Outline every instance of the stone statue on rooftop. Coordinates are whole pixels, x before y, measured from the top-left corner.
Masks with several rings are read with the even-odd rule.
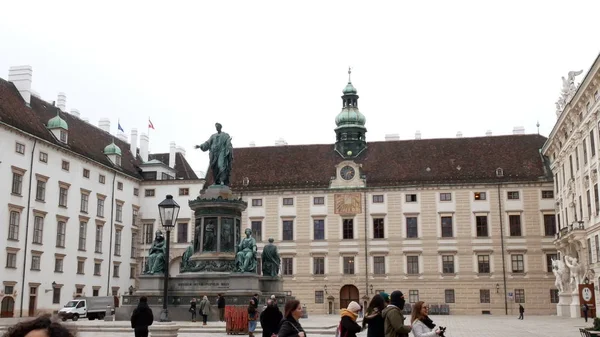
[[[226,133],[221,131],[222,127],[221,123],[215,123],[217,133],[213,134],[207,141],[200,145],[196,145],[195,148],[199,148],[203,151],[209,151],[209,165],[212,172],[214,183],[216,185],[224,185],[228,186],[231,172],[233,157],[233,150],[231,142],[231,137]]]

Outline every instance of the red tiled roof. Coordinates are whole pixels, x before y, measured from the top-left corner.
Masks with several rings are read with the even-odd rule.
[[[175,160],[175,164],[176,178],[179,179],[194,180],[199,179],[185,158],[180,152],[176,152]],[[155,154],[149,154],[149,160],[155,159],[159,161],[168,166],[169,165],[170,153],[159,153]]]
[[[371,142],[355,161],[363,166],[360,173],[367,176],[367,185],[373,187],[442,184],[489,183],[505,182],[552,181],[552,177],[546,160],[539,152],[547,138],[539,135],[508,135],[469,138],[431,139],[376,142]],[[344,160],[334,150],[334,144],[323,144],[319,145],[306,145],[235,148],[231,186],[235,190],[250,190],[328,188],[332,177],[336,176],[335,166]],[[206,187],[212,184],[212,174],[208,171]],[[504,176],[500,178],[496,176],[496,168],[502,168]],[[244,177],[249,177],[249,184],[245,189],[242,184]]]

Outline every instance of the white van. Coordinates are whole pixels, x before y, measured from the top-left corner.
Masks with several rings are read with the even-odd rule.
[[[103,319],[105,316],[107,308],[110,307],[111,315],[113,315],[115,310],[114,303],[114,297],[110,296],[97,296],[93,297],[82,297],[71,300],[58,312],[58,316],[64,321],[71,319],[76,322],[80,318],[86,317],[90,320],[99,319]]]

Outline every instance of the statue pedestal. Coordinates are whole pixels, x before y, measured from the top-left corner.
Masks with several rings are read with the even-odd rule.
[[[164,275],[160,274],[154,274],[152,275],[140,275],[138,279],[139,281],[139,289],[136,291],[146,295],[153,295],[158,296],[163,294],[164,280]]]
[[[562,317],[570,317],[570,308],[569,308],[572,301],[572,294],[564,293],[560,293],[559,296],[559,303],[555,306],[557,306],[557,316]]]
[[[282,293],[284,292],[283,287],[283,280],[279,277],[262,276],[260,279],[260,288],[263,293],[272,294]]]
[[[572,300],[569,306],[570,312],[570,317],[573,318],[577,318],[581,317],[580,311],[581,312],[579,297],[579,294],[575,292],[575,293],[570,294]]]

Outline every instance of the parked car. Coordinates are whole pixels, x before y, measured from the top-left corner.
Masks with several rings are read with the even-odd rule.
[[[86,317],[90,320],[99,319],[103,319],[105,316],[108,308],[110,307],[111,316],[115,313],[114,297],[110,296],[96,296],[94,297],[82,297],[71,300],[58,312],[58,316],[64,321],[71,319],[76,322],[80,318]]]

